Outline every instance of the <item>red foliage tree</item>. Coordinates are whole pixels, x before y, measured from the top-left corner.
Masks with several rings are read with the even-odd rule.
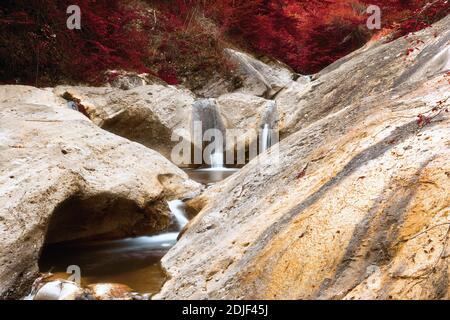
[[[3,82],[16,80],[21,82],[42,85],[56,82],[60,79],[97,83],[103,80],[103,72],[108,69],[119,68],[127,70],[147,71],[144,62],[147,55],[147,45],[148,39],[145,31],[148,27],[148,19],[135,10],[125,7],[119,0],[78,0],[77,4],[81,10],[81,30],[69,30],[66,25],[67,18],[66,9],[74,1],[64,0],[4,0],[1,5],[0,18],[0,66],[0,78]]]
[[[221,51],[228,42],[233,42],[254,52],[274,57],[288,64],[301,74],[314,73],[364,44],[375,34],[365,26],[368,16],[366,9],[369,4],[381,6],[383,28],[398,37],[421,29],[450,13],[448,0],[148,0],[146,5],[142,0],[76,0],[82,11],[82,30],[70,30],[66,28],[66,7],[74,1],[64,0],[3,0],[0,9],[0,81],[5,82],[15,81],[43,85],[54,83],[62,79],[95,83],[101,82],[104,70],[116,68],[140,71],[151,71],[170,84],[184,83],[192,78],[190,87],[200,86],[214,74],[233,75]]]
[[[369,40],[374,33],[366,28],[367,16],[366,9],[369,4],[379,5],[382,10],[382,17],[383,27],[391,29],[397,37],[422,29],[448,14],[449,10],[448,0],[327,0],[321,1],[307,0],[212,0],[206,2],[209,10],[205,10],[209,15],[222,23],[228,33],[241,39],[243,45],[249,44],[252,49],[279,59],[290,65],[297,71],[301,73],[314,73],[336,60],[361,46]]]

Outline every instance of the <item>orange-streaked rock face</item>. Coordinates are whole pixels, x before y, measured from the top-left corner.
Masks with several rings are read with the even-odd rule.
[[[297,96],[291,87],[292,100],[286,95],[284,123],[286,136],[279,146],[279,155],[274,147],[245,167],[234,177],[217,185],[189,203],[192,207],[203,208],[176,245],[162,260],[170,278],[156,299],[218,299],[437,299],[449,297],[448,265],[450,225],[450,118],[445,109],[450,108],[449,83],[441,62],[428,64],[426,73],[421,67],[450,44],[449,16],[433,27],[414,35],[425,42],[414,56],[406,56],[404,49],[408,40],[400,39],[391,43],[362,50],[325,71],[309,85],[313,90]],[[432,120],[426,125],[418,122],[418,114],[426,114]]]

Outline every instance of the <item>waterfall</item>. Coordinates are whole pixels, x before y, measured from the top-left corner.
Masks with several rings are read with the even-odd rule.
[[[271,145],[271,135],[270,131],[269,124],[265,123],[264,126],[262,133],[262,139],[260,151],[261,153],[266,151]]]
[[[208,160],[211,169],[224,169],[224,147],[225,127],[220,116],[215,99],[201,99],[203,100],[196,101],[193,106],[193,124],[195,141],[194,143],[198,153],[203,155],[203,151],[211,152],[205,156]],[[204,137],[210,138],[210,145],[206,147],[205,143],[203,140]],[[195,131],[201,128],[201,133]],[[197,164],[198,159],[194,162]]]
[[[224,156],[223,151],[215,150],[210,156],[211,168],[216,169],[223,169],[224,167]]]
[[[181,231],[183,228],[189,221],[185,213],[185,205],[183,201],[179,200],[175,200],[173,201],[169,201],[168,204],[170,210],[174,216],[175,219],[178,227],[178,231]]]
[[[278,120],[277,107],[275,101],[270,101],[267,105],[263,118],[262,125],[262,129],[260,139],[259,153],[262,153],[269,149],[276,141],[275,137],[278,135]]]
[[[180,200],[174,200],[172,201],[168,201],[168,205],[175,221],[174,228],[166,232],[156,235],[125,239],[108,243],[116,243],[111,252],[117,253],[122,251],[143,250],[163,250],[172,247],[177,241],[180,231],[186,226],[189,221],[187,217],[185,209],[186,207],[184,202]]]

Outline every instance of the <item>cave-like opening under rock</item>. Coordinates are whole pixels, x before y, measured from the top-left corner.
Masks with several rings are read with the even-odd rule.
[[[165,275],[160,265],[160,261],[172,244],[165,235],[149,236],[167,229],[170,223],[167,207],[164,201],[157,201],[150,203],[144,208],[140,208],[135,202],[108,194],[100,194],[91,197],[73,196],[61,203],[55,210],[51,217],[48,227],[44,244],[41,250],[39,262],[39,268],[42,273],[52,272],[54,278],[61,278],[66,279],[73,275],[73,266],[80,271],[82,285],[97,283],[119,283],[124,284],[141,293],[154,293],[158,291],[165,281]]]
[[[46,243],[51,244],[71,241],[90,240],[104,240],[117,239],[134,236],[147,235],[164,230],[170,224],[170,217],[166,203],[163,201],[155,201],[146,205],[145,208],[140,208],[134,201],[116,196],[113,194],[104,193],[87,197],[75,195],[61,203],[55,210],[51,217],[46,234]]]

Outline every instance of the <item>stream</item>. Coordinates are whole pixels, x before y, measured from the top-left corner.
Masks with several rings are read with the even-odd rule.
[[[116,283],[126,285],[139,294],[153,294],[158,293],[167,279],[160,262],[163,256],[176,244],[178,235],[189,220],[185,204],[180,199],[168,203],[177,225],[168,232],[155,235],[111,241],[101,241],[72,244],[65,244],[49,245],[44,248],[39,263],[39,268],[42,273],[52,272],[54,279],[67,279],[72,275],[65,272],[69,266],[79,266],[81,274],[81,286],[102,283]],[[224,165],[224,157],[223,146],[218,145],[211,152],[208,167],[197,169],[185,169],[191,179],[208,186],[215,184],[227,178],[240,170],[236,168],[229,168]],[[202,133],[209,129],[214,129],[224,133],[224,126],[219,115],[216,103],[211,99],[206,99],[194,103],[194,119],[202,122]],[[270,103],[265,111],[261,128],[260,147],[260,153],[265,151],[273,144],[271,131],[277,126],[276,104]]]
[[[39,264],[40,271],[44,273],[51,272],[54,279],[67,279],[71,274],[66,273],[67,268],[72,265],[80,266],[81,273],[81,284],[85,286],[98,283],[118,283],[127,285],[139,294],[159,292],[166,279],[165,275],[160,263],[161,259],[176,242],[180,231],[189,221],[184,204],[180,199],[167,203],[177,223],[177,231],[164,233],[157,235],[110,241],[101,241],[73,244],[59,244],[46,246],[42,252]],[[193,179],[203,184],[210,185],[218,182],[230,176],[239,170],[219,167],[191,170],[187,170],[188,175]]]

